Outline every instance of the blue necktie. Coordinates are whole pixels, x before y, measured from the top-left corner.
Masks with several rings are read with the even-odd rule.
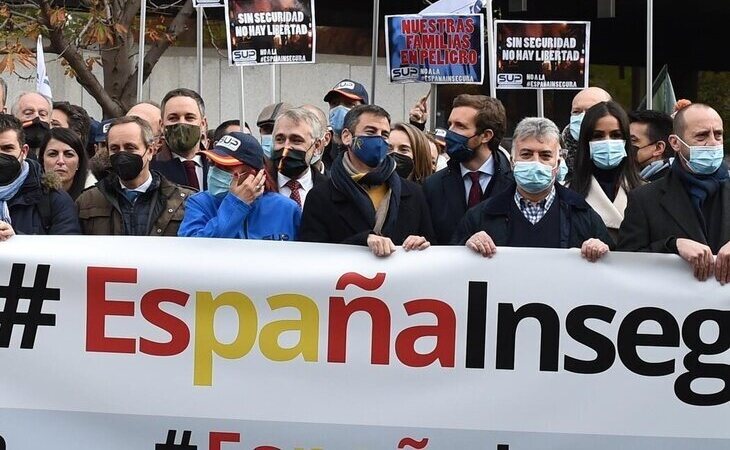
[[[124,195],[131,204],[134,204],[137,198],[141,193],[141,192],[133,190],[125,189],[124,188],[123,193]]]

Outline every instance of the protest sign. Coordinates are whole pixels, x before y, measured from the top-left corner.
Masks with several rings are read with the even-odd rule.
[[[483,83],[484,65],[484,31],[483,16],[475,13],[465,15],[430,15],[426,16],[414,15],[386,16],[386,29],[388,37],[386,41],[387,67],[391,83],[419,82],[445,84],[479,84]]]
[[[580,89],[588,87],[589,65],[590,22],[554,22],[532,21],[512,21],[496,20],[496,54],[497,62],[496,81],[498,89]]]
[[[10,450],[127,450],[382,449],[649,450],[682,449],[725,450],[730,446],[729,287],[714,281],[696,282],[688,265],[676,255],[611,253],[595,264],[581,259],[579,250],[502,249],[488,260],[463,247],[436,247],[420,252],[398,252],[386,259],[374,257],[367,248],[357,246],[195,238],[16,236],[1,244],[0,265],[0,443]]]
[[[274,0],[263,2],[252,0],[226,0],[226,22],[228,42],[228,57],[230,65],[239,65],[315,63],[316,34],[314,6],[314,0],[303,0],[295,2],[284,0]]]

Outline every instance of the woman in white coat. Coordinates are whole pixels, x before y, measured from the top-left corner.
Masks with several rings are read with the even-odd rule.
[[[582,122],[578,143],[575,168],[569,187],[584,197],[589,205],[601,216],[612,238],[617,240],[618,230],[624,217],[628,192],[642,184],[635,159],[631,153],[629,119],[622,106],[613,101],[599,103],[588,109]]]

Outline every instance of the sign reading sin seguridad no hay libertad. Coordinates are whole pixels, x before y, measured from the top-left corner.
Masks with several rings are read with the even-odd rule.
[[[496,86],[500,89],[580,89],[588,87],[588,79],[590,32],[590,22],[573,22],[507,21],[497,20],[496,25],[496,59],[497,63]]]
[[[230,65],[287,64],[296,63],[315,63],[316,34],[314,5],[314,0],[273,0],[265,2],[250,0],[226,0],[226,20],[228,43],[228,57]]]
[[[477,84],[482,83],[484,71],[484,36],[483,15],[410,15],[386,16],[386,29],[387,35],[386,46],[388,75],[391,83],[421,82],[447,84],[454,83],[461,84],[470,83]]]

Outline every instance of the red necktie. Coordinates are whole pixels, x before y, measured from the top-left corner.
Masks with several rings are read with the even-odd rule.
[[[468,208],[471,208],[475,206],[481,201],[482,193],[481,187],[479,181],[480,176],[480,172],[476,171],[477,172],[469,172],[468,174],[472,182],[468,198]]]
[[[289,197],[296,202],[301,209],[302,205],[300,194],[299,190],[301,187],[300,183],[296,180],[291,179],[285,183],[285,187],[289,188],[291,192]]]
[[[200,190],[200,188],[196,171],[196,163],[192,160],[183,160],[182,163],[184,167],[188,184],[191,187],[197,190]]]

